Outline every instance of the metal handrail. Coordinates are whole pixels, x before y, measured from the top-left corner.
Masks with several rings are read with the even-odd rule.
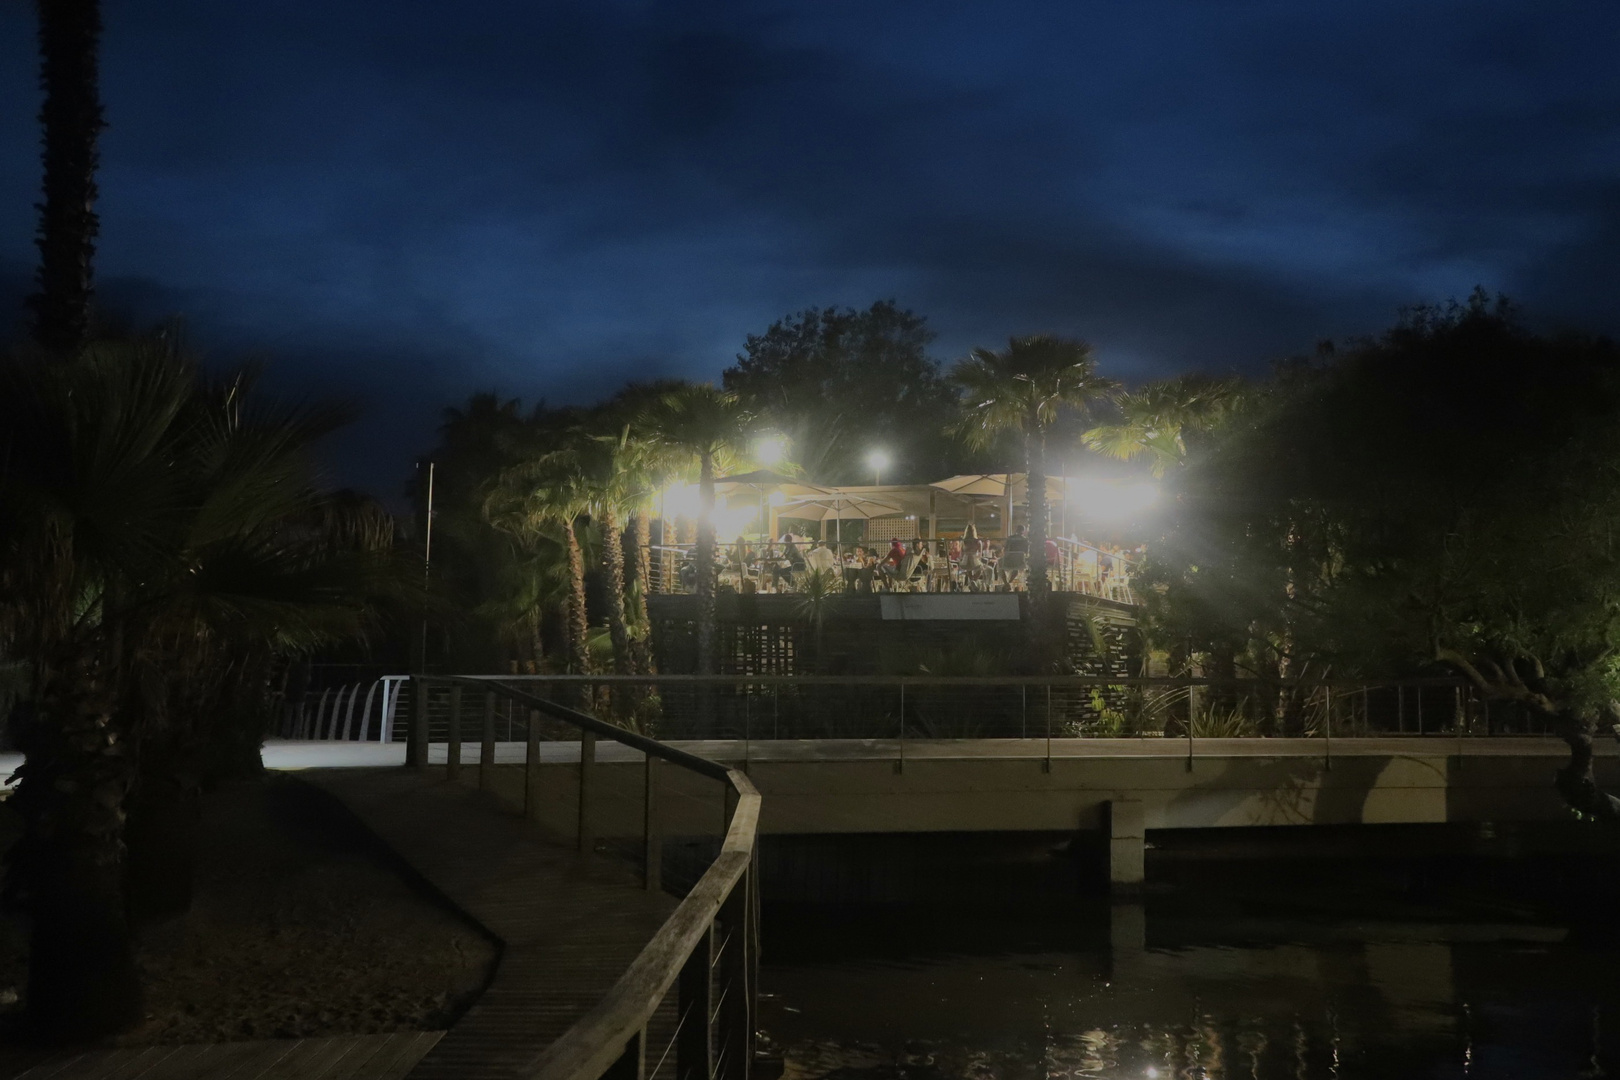
[[[677,1031],[677,1070],[683,1075],[717,1076],[709,1025],[717,1024],[722,1048],[731,1053],[718,1073],[725,1080],[747,1080],[753,1059],[757,950],[757,891],[753,872],[761,798],[747,776],[740,771],[605,722],[587,714],[484,678],[446,675],[413,676],[423,688],[417,720],[425,719],[426,688],[434,682],[452,687],[452,741],[445,768],[451,777],[459,768],[460,691],[469,687],[486,693],[485,749],[490,747],[494,694],[581,729],[580,843],[583,850],[591,833],[584,772],[593,764],[595,737],[604,736],[646,754],[647,888],[658,888],[661,848],[655,837],[653,760],[664,760],[727,785],[731,812],[719,854],[650,941],[598,1003],[520,1072],[537,1080],[596,1080],[608,1074],[633,1078],[645,1076],[646,1028],[670,989],[679,981],[683,1012],[705,1017],[703,1026]],[[743,992],[729,985],[717,1010],[710,1010],[715,921],[720,920],[739,947],[726,949],[721,959]],[[414,722],[410,731],[416,766],[426,767],[426,725]],[[537,765],[531,731],[529,768]],[[481,756],[481,770],[494,764],[488,756]]]
[[[1356,679],[1299,680],[1160,676],[1020,675],[992,676],[779,675],[757,674],[702,675],[682,674],[623,675],[605,674],[511,674],[456,676],[428,675],[430,680],[460,680],[483,687],[491,683],[533,682],[584,685],[651,684],[783,686],[800,685],[926,686],[1010,686],[1262,686],[1281,689],[1298,688],[1371,687],[1376,688],[1430,686],[1467,687],[1466,679],[1442,676],[1378,680]],[[559,718],[586,721],[611,729],[616,737],[645,738],[584,714],[549,703],[551,707],[572,714]]]

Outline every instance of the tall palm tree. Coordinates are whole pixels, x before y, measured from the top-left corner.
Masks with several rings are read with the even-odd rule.
[[[550,450],[502,471],[486,499],[485,511],[490,523],[532,544],[540,536],[552,536],[563,548],[567,576],[566,627],[568,666],[571,674],[587,674],[590,670],[583,548],[580,542],[581,518],[589,512],[593,496],[576,446]]]
[[[360,565],[340,566],[361,532],[374,531],[322,496],[312,481],[307,446],[342,419],[334,410],[263,410],[248,403],[246,380],[206,383],[170,336],[91,346],[60,363],[16,355],[0,365],[0,652],[30,665],[29,693],[13,714],[15,736],[26,757],[14,801],[25,828],[8,861],[6,895],[31,915],[28,1014],[40,1036],[62,1039],[97,1037],[140,1016],[139,983],[132,963],[127,912],[125,825],[131,792],[160,782],[147,748],[165,744],[203,762],[246,740],[257,750],[254,719],[220,706],[245,705],[271,658],[357,633],[373,608],[358,580]]]
[[[1146,385],[1139,390],[1118,395],[1115,400],[1120,414],[1118,421],[1095,426],[1084,432],[1083,441],[1087,447],[1120,460],[1146,459],[1153,475],[1160,478],[1186,460],[1188,434],[1211,431],[1230,411],[1241,393],[1237,379],[1193,373]]]
[[[716,475],[745,444],[750,416],[735,396],[708,384],[686,384],[666,391],[646,412],[643,427],[654,441],[697,464],[699,481],[699,513],[695,558],[697,566],[697,665],[699,674],[715,674],[715,644],[717,629],[715,602],[716,585],[714,512]]]
[[[1049,525],[1045,459],[1047,433],[1064,408],[1083,412],[1090,404],[1116,391],[1118,383],[1098,374],[1091,346],[1078,340],[1046,335],[1012,337],[1004,350],[976,349],[952,369],[951,377],[964,390],[964,415],[960,428],[971,446],[986,449],[1005,433],[1015,433],[1022,441],[1030,521],[1029,581],[1031,594],[1042,597],[1050,591],[1044,547]]]
[[[71,356],[88,338],[93,279],[92,263],[99,220],[94,209],[97,196],[98,135],[105,126],[99,95],[98,51],[102,26],[99,0],[37,0],[40,82],[45,94],[40,114],[42,125],[43,193],[36,244],[39,250],[38,292],[28,300],[34,312],[33,338],[52,355]]]

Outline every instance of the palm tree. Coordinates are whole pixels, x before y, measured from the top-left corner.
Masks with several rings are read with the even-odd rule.
[[[531,545],[543,536],[552,536],[563,548],[568,586],[566,608],[567,650],[569,673],[586,675],[590,670],[583,553],[580,541],[580,518],[589,512],[593,496],[576,446],[547,451],[502,471],[486,499],[485,512],[490,523]]]
[[[695,558],[697,566],[697,665],[699,674],[715,674],[716,609],[715,533],[712,518],[715,501],[715,475],[744,444],[750,417],[735,396],[708,384],[685,384],[666,391],[646,412],[643,426],[653,441],[697,464],[699,480],[699,515]]]
[[[1159,478],[1186,460],[1188,434],[1211,431],[1230,411],[1240,396],[1240,383],[1235,379],[1191,373],[1169,380],[1148,384],[1138,391],[1119,394],[1116,400],[1120,415],[1118,422],[1096,425],[1084,433],[1083,440],[1087,447],[1119,460],[1147,459],[1152,474]]]
[[[41,62],[43,191],[36,244],[40,252],[39,291],[28,299],[34,313],[33,337],[48,353],[65,358],[76,352],[88,338],[93,277],[92,264],[98,220],[95,210],[98,133],[105,127],[99,96],[98,50],[102,27],[99,0],[37,0],[38,36]]]
[[[131,957],[126,896],[125,822],[132,792],[164,783],[162,746],[213,771],[262,738],[262,709],[250,707],[274,658],[358,633],[377,608],[363,578],[388,560],[351,559],[379,530],[315,488],[306,448],[343,418],[333,410],[264,410],[249,403],[247,379],[208,384],[168,334],[129,342],[93,343],[61,364],[19,354],[0,367],[0,593],[0,652],[30,666],[29,688],[13,715],[13,729],[26,759],[13,803],[25,823],[6,874],[6,895],[31,915],[28,1016],[39,1035],[54,1039],[97,1038],[140,1016],[140,988]]]
[[[1046,487],[1045,446],[1047,433],[1063,409],[1085,410],[1091,403],[1116,391],[1117,383],[1098,374],[1090,345],[1077,340],[1045,335],[1014,337],[1003,351],[978,348],[953,368],[951,376],[963,388],[965,415],[960,427],[970,445],[985,450],[1003,433],[1014,433],[1022,440],[1030,522],[1029,591],[1038,597],[1050,591],[1045,550],[1049,513]]]

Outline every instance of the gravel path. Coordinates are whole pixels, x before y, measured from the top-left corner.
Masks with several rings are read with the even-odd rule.
[[[195,903],[187,916],[143,931],[137,955],[145,978],[147,1020],[117,1040],[123,1045],[189,1043],[445,1029],[489,979],[497,950],[478,928],[415,885],[392,855],[331,796],[293,778],[271,774],[261,780],[235,784],[204,797]],[[0,947],[0,987],[21,980],[20,935],[14,926]]]

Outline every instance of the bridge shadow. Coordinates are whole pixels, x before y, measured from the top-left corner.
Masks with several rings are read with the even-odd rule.
[[[1165,807],[1165,828],[1186,825],[1319,825],[1356,824],[1391,820],[1388,807],[1369,815],[1369,803],[1378,792],[1408,804],[1412,812],[1430,819],[1435,808],[1426,796],[1431,787],[1413,782],[1432,777],[1432,788],[1444,789],[1448,786],[1445,766],[1420,759],[1394,755],[1360,755],[1335,759],[1307,758],[1225,759],[1219,763],[1202,763],[1212,775],[1199,779],[1171,797]],[[1392,769],[1416,770],[1390,784]],[[1195,778],[1201,763],[1194,762]]]

